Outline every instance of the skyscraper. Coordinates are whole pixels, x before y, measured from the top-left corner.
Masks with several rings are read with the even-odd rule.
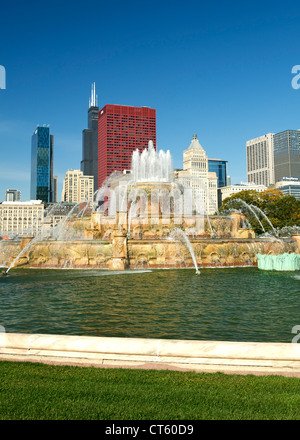
[[[84,175],[94,176],[94,187],[98,189],[98,120],[99,108],[97,105],[97,97],[95,93],[95,83],[93,83],[91,87],[91,97],[89,101],[88,118],[88,128],[83,130],[82,135],[82,153],[81,170]]]
[[[247,181],[250,183],[254,183],[258,185],[263,185],[268,186],[275,183],[274,168],[274,136],[273,132],[265,135],[255,138],[246,142],[247,170]]]
[[[98,132],[98,187],[100,187],[106,178],[115,171],[122,172],[131,168],[131,157],[134,150],[139,149],[140,153],[144,149],[148,147],[149,140],[153,141],[154,148],[156,149],[156,110],[148,107],[136,107],[116,105],[106,105],[99,111]]]
[[[284,177],[296,177],[300,178],[300,130],[286,130],[281,132],[274,135],[274,162],[275,180],[276,182],[280,181]]]
[[[268,186],[277,182],[281,181],[283,177],[296,177],[300,178],[300,130],[286,130],[275,134],[270,133],[248,141],[246,142],[247,162],[247,182]]]
[[[31,149],[31,185],[30,194],[31,200],[41,200],[45,203],[52,202],[53,196],[53,135],[50,135],[50,131],[49,126],[44,125],[43,127],[39,126],[38,125],[32,136]]]

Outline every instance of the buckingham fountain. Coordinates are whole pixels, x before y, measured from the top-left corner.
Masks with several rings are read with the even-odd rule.
[[[300,374],[300,345],[290,341],[298,341],[299,279],[300,241],[296,229],[283,236],[271,231],[257,238],[247,218],[247,212],[255,212],[258,220],[264,215],[246,204],[235,206],[224,215],[208,212],[205,199],[209,194],[203,187],[195,194],[188,185],[174,177],[170,152],[156,152],[150,141],[147,149],[133,153],[130,173],[110,175],[95,194],[93,203],[83,201],[75,206],[53,227],[53,217],[60,204],[49,206],[37,234],[2,241],[0,245],[0,265],[9,276],[0,279],[0,360],[20,360],[101,366],[130,366],[148,368],[158,363],[161,368],[192,369],[203,371],[255,372]]]
[[[207,212],[203,194],[207,193],[204,187],[200,192],[201,198],[187,185],[174,177],[170,151],[156,151],[150,141],[147,149],[133,151],[130,174],[115,173],[107,178],[100,188],[96,191],[93,204],[83,201],[75,206],[70,213],[53,228],[47,227],[54,207],[50,207],[39,231],[34,237],[20,237],[14,240],[2,241],[0,248],[0,266],[7,268],[5,275],[13,268],[63,268],[84,269],[88,268],[113,270],[142,269],[195,268],[197,275],[204,267],[224,267],[257,266],[261,269],[278,270],[298,270],[300,266],[300,235],[295,235],[280,239],[275,236],[257,237],[247,220],[245,212],[234,209],[228,215],[219,215],[218,210],[212,215]]]

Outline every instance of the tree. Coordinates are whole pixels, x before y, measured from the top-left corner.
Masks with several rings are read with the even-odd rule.
[[[271,226],[263,214],[264,213],[275,228],[281,229],[285,226],[300,226],[300,200],[298,200],[294,197],[289,195],[285,196],[282,192],[276,189],[270,189],[263,192],[258,192],[254,190],[245,191],[241,191],[224,200],[220,209],[220,213],[235,209],[244,213],[253,228],[257,234],[272,230]]]

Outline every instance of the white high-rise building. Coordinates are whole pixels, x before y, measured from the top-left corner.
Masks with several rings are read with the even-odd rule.
[[[268,186],[275,183],[274,164],[274,133],[270,133],[265,135],[255,138],[246,142],[247,168],[247,181],[250,183],[254,183],[257,185],[261,185]]]
[[[82,171],[78,170],[71,170],[66,171],[66,175],[63,183],[63,187],[61,199],[62,201],[74,203],[78,203],[82,201],[93,201],[94,187],[94,176],[85,176]]]
[[[203,200],[206,213],[211,215],[215,213],[218,207],[217,186],[217,176],[215,172],[208,172],[208,158],[205,151],[199,142],[195,133],[190,145],[183,153],[183,170],[179,170],[176,172],[176,176],[183,184],[192,187],[194,200]]]

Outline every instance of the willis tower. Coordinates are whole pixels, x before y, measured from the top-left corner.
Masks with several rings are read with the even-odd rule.
[[[89,101],[88,120],[88,128],[83,130],[82,135],[82,153],[81,170],[84,175],[94,176],[94,186],[95,190],[98,189],[98,118],[99,108],[97,105],[97,97],[95,93],[95,83],[93,83],[91,87],[91,97]]]

